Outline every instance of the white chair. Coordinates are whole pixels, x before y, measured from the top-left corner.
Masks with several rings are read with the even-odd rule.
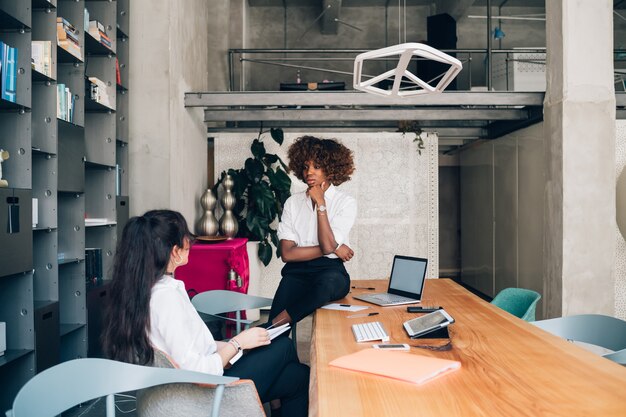
[[[234,321],[236,324],[236,334],[240,333],[244,329],[248,329],[252,321],[241,318],[241,310],[254,309],[271,306],[273,299],[250,295],[232,291],[220,290],[209,290],[196,295],[190,300],[198,312],[207,315],[213,316],[225,320]],[[296,338],[296,323],[292,323],[291,328],[292,339],[295,347],[297,347]],[[229,312],[235,312],[236,317],[232,318],[222,315]]]
[[[603,357],[625,366],[626,366],[626,321],[609,316],[593,314],[584,314],[532,322],[536,326],[548,332],[565,339],[576,342],[581,342],[592,345],[599,346],[612,352],[602,354]]]
[[[101,397],[106,397],[106,417],[115,417],[114,394],[167,384],[178,384],[183,383],[216,385],[211,417],[218,417],[225,386],[240,379],[236,377],[217,376],[198,372],[136,365],[106,359],[84,358],[64,362],[37,374],[22,387],[14,400],[12,409],[6,412],[6,417],[47,417],[56,415],[76,405]]]

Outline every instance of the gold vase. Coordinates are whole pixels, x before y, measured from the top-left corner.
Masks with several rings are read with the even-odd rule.
[[[203,194],[200,200],[204,212],[197,225],[197,234],[201,236],[214,236],[218,234],[219,225],[213,211],[217,203],[217,200],[209,187]]]
[[[232,191],[234,184],[234,180],[230,175],[226,175],[223,183],[224,192],[220,201],[224,212],[219,223],[220,233],[224,236],[233,237],[237,234],[238,228],[238,222],[232,211],[235,205],[236,201],[235,197]]]

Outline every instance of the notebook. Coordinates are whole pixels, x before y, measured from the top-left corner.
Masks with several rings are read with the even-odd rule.
[[[353,298],[382,306],[389,306],[416,303],[420,302],[422,295],[427,267],[428,259],[395,255],[390,276],[388,289],[386,293],[362,294],[354,295]]]
[[[394,351],[383,351],[376,349],[367,348],[352,354],[346,355],[331,361],[329,365],[336,367],[373,374],[418,384],[422,384],[456,370],[461,368],[461,362],[443,359],[406,352]]]

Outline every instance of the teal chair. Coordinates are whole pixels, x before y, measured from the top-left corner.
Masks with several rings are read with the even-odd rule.
[[[536,304],[542,296],[538,293],[531,290],[520,288],[506,288],[498,293],[491,303],[517,317],[529,322],[535,321],[536,311]]]

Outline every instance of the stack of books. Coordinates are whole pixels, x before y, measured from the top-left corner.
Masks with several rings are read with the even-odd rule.
[[[82,55],[78,33],[75,27],[62,17],[58,16],[57,19],[57,39],[58,45],[77,58],[82,59]]]
[[[110,39],[107,34],[104,25],[100,22],[96,20],[89,21],[89,26],[88,33],[103,45],[110,49],[112,48],[112,44]]]
[[[0,97],[4,100],[16,103],[17,83],[18,49],[12,47],[1,41],[0,42]]]
[[[48,77],[52,77],[52,70],[51,41],[32,41],[31,62],[32,69]]]
[[[66,85],[58,82],[57,87],[57,118],[64,120],[73,124],[74,116],[75,99],[74,95]]]
[[[114,107],[111,102],[111,98],[109,95],[105,82],[95,77],[88,77],[88,91],[90,99],[109,108],[114,109]]]

